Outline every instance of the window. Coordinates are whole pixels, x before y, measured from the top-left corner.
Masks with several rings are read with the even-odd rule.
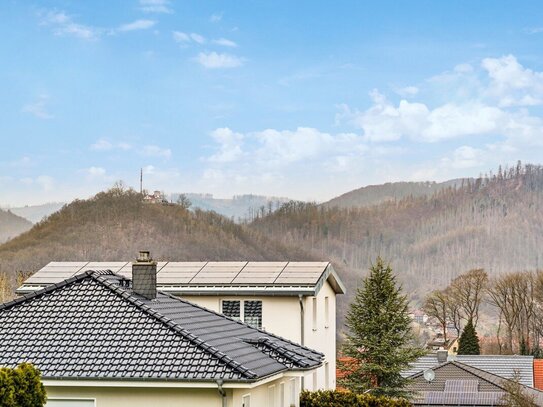
[[[281,407],[285,407],[285,383],[280,383],[279,388],[279,406]]]
[[[327,295],[324,300],[325,314],[325,328],[328,328],[329,326],[329,298]]]
[[[95,407],[95,400],[73,399],[57,399],[51,398],[53,399],[47,399],[46,406],[49,407]]]
[[[241,312],[240,301],[238,300],[223,300],[222,303],[222,313],[226,316],[230,317],[234,319],[241,320]]]
[[[317,372],[315,371],[312,376],[313,388],[313,389],[311,390],[316,391],[318,387],[317,375]]]
[[[243,307],[241,306],[242,300],[222,300],[222,313],[227,316],[244,322],[254,327],[261,329],[262,327],[262,301],[258,300],[243,300]]]
[[[268,407],[276,407],[276,396],[276,390],[275,385],[272,385],[268,387]]]
[[[296,405],[296,396],[297,392],[296,379],[291,379],[289,383],[289,407],[295,407]]]
[[[249,301],[245,300],[244,303],[244,322],[254,327],[258,328],[262,328],[262,301],[255,300]]]
[[[325,373],[325,390],[327,390],[330,388],[329,379],[330,381],[329,363],[327,362],[326,361],[324,365]]]
[[[316,331],[317,329],[317,299],[318,298],[314,297],[312,299],[312,320],[313,330]]]
[[[246,396],[242,396],[242,407],[250,407],[250,395],[244,395]]]

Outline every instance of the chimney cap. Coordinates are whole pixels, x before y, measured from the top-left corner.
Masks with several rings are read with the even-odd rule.
[[[437,355],[438,364],[439,363],[443,363],[447,362],[448,358],[448,351],[444,349],[440,349],[436,351]]]
[[[140,263],[149,263],[153,261],[150,255],[150,251],[145,250],[141,250],[138,255],[137,262]]]

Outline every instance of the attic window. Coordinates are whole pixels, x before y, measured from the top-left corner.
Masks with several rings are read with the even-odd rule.
[[[226,316],[230,317],[234,319],[241,320],[241,312],[240,301],[223,300],[222,303],[222,313]]]
[[[262,301],[253,300],[251,301],[244,301],[244,322],[250,325],[259,329],[262,328]]]
[[[225,316],[242,321],[249,325],[259,329],[262,329],[262,301],[258,300],[222,300],[222,312]],[[240,305],[243,301],[243,307]]]

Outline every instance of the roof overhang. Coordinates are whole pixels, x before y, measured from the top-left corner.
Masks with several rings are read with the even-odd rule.
[[[302,377],[307,371],[290,370],[277,374],[271,375],[261,379],[252,381],[230,381],[222,379],[198,380],[194,379],[178,380],[156,379],[123,379],[101,378],[81,378],[77,379],[71,378],[50,378],[44,377],[41,382],[47,387],[89,387],[142,388],[186,388],[217,389],[217,380],[223,380],[222,388],[226,388],[235,389],[239,388],[244,389],[250,389],[282,378],[291,377]],[[314,368],[320,367],[320,365]]]

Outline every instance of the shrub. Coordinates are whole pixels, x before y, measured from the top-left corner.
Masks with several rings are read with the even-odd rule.
[[[17,368],[0,368],[0,406],[5,407],[44,407],[46,400],[46,392],[41,380],[41,374],[34,366],[28,363],[21,363]]]
[[[410,402],[405,399],[393,398],[382,396],[376,396],[368,394],[358,394],[346,391],[328,391],[320,390],[315,392],[303,391],[300,396],[300,407],[407,407],[411,406]]]

